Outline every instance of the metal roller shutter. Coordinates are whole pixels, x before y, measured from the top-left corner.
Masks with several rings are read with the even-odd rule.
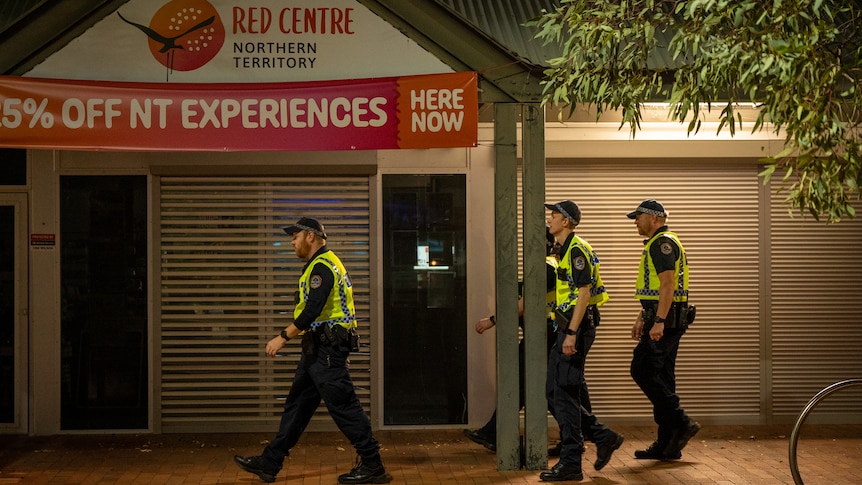
[[[329,247],[338,254],[351,274],[355,287],[355,301],[363,344],[369,342],[370,286],[369,235],[369,182],[367,177],[334,177],[318,178],[164,177],[160,179],[159,227],[160,273],[160,318],[156,325],[155,340],[160,349],[156,375],[160,377],[157,410],[163,432],[274,430],[300,354],[299,340],[290,342],[280,358],[270,359],[264,355],[264,345],[292,320],[297,281],[304,262],[295,256],[290,240],[280,229],[305,215],[319,218],[326,226]],[[367,346],[351,357],[351,372],[362,406],[369,411],[371,391],[369,350]],[[331,422],[322,407],[312,422]]]
[[[828,385],[841,380],[862,377],[862,282],[862,259],[859,254],[862,237],[862,201],[853,201],[858,216],[832,225],[817,222],[811,216],[789,215],[785,192],[778,194],[773,187],[771,201],[771,273],[772,279],[771,304],[774,415],[793,421],[811,397]],[[830,396],[818,405],[808,422],[824,419],[833,422],[847,422],[848,416],[858,422],[862,417],[862,390],[856,386]]]
[[[640,305],[632,296],[643,242],[632,221],[624,216],[645,198],[655,198],[664,203],[670,214],[668,227],[679,234],[689,257],[691,269],[691,302],[698,307],[697,320],[683,339],[677,363],[677,385],[683,406],[695,419],[732,422],[757,421],[761,412],[761,387],[762,383],[759,288],[758,169],[753,162],[683,160],[673,161],[555,160],[547,162],[546,202],[571,199],[579,205],[584,216],[577,232],[592,244],[601,259],[602,274],[611,299],[602,309],[602,323],[587,363],[587,375],[594,407],[599,417],[652,422],[651,406],[628,374],[634,342],[630,332]]]

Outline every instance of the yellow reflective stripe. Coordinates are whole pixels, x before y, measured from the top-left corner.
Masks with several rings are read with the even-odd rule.
[[[674,240],[680,251],[680,257],[675,263],[675,271],[677,275],[677,283],[674,290],[673,302],[684,302],[688,300],[689,288],[689,272],[685,250],[678,237],[675,233],[668,231],[655,234],[645,245],[640,260],[635,293],[635,298],[639,300],[650,300],[657,301],[659,297],[659,291],[660,281],[653,262],[649,255],[652,244],[662,237],[668,237]]]

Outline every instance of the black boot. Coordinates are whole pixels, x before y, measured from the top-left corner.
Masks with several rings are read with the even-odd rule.
[[[614,439],[611,442],[597,445],[597,456],[594,464],[595,470],[601,470],[609,461],[613,453],[621,446],[624,441],[624,437],[620,434],[616,434]]]
[[[633,456],[637,459],[665,460],[677,460],[681,458],[681,453],[679,452],[670,455],[666,455],[664,450],[669,446],[665,443],[660,443],[657,441],[651,444],[646,450],[636,450]]]
[[[274,482],[279,471],[278,469],[273,468],[266,463],[262,457],[258,456],[246,457],[235,455],[233,459],[236,464],[243,470],[256,475],[263,481],[269,483]]]
[[[584,477],[580,466],[574,465],[566,465],[561,462],[559,462],[548,471],[540,472],[540,480],[545,482],[558,481],[581,481]]]
[[[481,429],[474,430],[464,429],[464,435],[474,442],[483,446],[490,451],[495,452],[496,450],[496,439],[491,438],[481,431]]]
[[[357,462],[353,469],[347,474],[343,474],[338,477],[338,482],[342,484],[382,484],[389,483],[393,478],[387,473],[380,459],[363,459],[358,456]]]
[[[687,419],[684,425],[681,427],[674,429],[669,443],[664,450],[664,455],[671,457],[679,455],[681,457],[681,451],[688,444],[689,440],[697,434],[701,427],[698,423]]]

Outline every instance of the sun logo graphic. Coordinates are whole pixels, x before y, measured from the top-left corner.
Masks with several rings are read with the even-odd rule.
[[[199,68],[214,58],[223,46],[225,39],[225,28],[216,10],[207,0],[172,0],[160,8],[151,19],[149,27],[126,19],[118,12],[119,18],[147,34],[149,48],[154,58],[167,68],[167,77],[174,71],[191,71]]]

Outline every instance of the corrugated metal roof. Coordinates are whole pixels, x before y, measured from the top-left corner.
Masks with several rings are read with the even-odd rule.
[[[511,53],[535,65],[547,66],[547,59],[559,56],[561,51],[560,47],[551,45],[545,46],[542,41],[534,38],[535,29],[523,26],[526,22],[540,16],[543,10],[550,11],[560,6],[560,2],[555,0],[436,0],[509,49]]]
[[[48,0],[3,0],[0,4],[0,32],[2,32],[11,25],[13,24],[31,10],[41,4]]]
[[[511,53],[537,66],[548,66],[547,60],[561,55],[563,49],[557,45],[544,45],[542,40],[534,38],[536,31],[523,25],[526,21],[539,17],[543,10],[549,11],[557,9],[562,3],[558,0],[435,0],[440,4],[445,6],[502,45],[510,49]],[[673,32],[667,31],[656,31],[657,48],[650,52],[646,67],[653,69],[674,69],[679,67],[683,61],[674,59],[668,48]],[[846,62],[854,62],[856,53],[862,42],[862,29],[846,28],[842,37],[845,47],[842,52]],[[853,10],[837,12],[836,25],[851,25],[859,18],[852,14]],[[862,0],[851,0],[858,9],[862,4]]]
[[[527,21],[537,18],[545,11],[552,11],[561,6],[559,0],[436,0],[505,47],[513,54],[538,66],[549,66],[548,59],[559,57],[563,49],[559,44],[544,44],[543,40],[535,38],[536,29],[524,25]],[[668,32],[657,32],[658,48],[651,52],[647,63],[649,68],[664,68],[677,66],[667,48],[672,35]]]

